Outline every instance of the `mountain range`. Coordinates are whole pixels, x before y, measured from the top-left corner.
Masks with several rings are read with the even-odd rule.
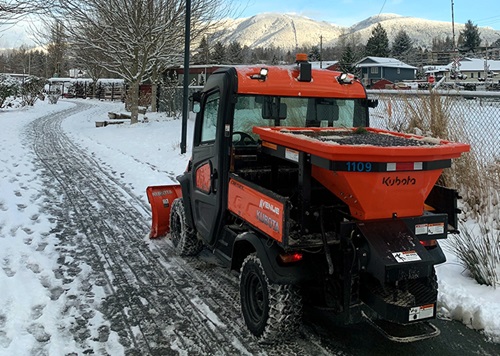
[[[405,30],[416,46],[424,48],[431,49],[433,38],[440,38],[444,41],[448,37],[453,38],[452,22],[435,21],[419,18],[402,16],[395,14],[382,14],[370,17],[349,27],[345,27],[323,21],[316,21],[306,17],[291,14],[263,13],[248,18],[234,19],[227,19],[221,22],[220,26],[209,37],[209,41],[220,41],[225,44],[236,41],[251,48],[266,47],[280,47],[286,49],[294,49],[301,46],[311,46],[320,44],[320,36],[324,47],[335,46],[341,35],[354,35],[365,45],[375,26],[380,23],[387,32],[390,44],[401,29]],[[500,31],[487,27],[478,27],[482,40],[482,45],[491,44],[500,38]],[[459,33],[464,29],[466,25],[455,23],[455,39],[458,39]]]

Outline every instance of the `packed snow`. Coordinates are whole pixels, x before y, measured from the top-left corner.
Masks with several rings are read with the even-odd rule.
[[[53,272],[56,267],[59,254],[56,249],[57,241],[51,234],[55,219],[40,208],[44,189],[35,165],[37,158],[31,147],[26,144],[26,128],[34,120],[45,115],[67,109],[75,105],[71,100],[62,99],[54,106],[45,101],[38,101],[35,106],[0,111],[0,190],[0,355],[31,355],[37,343],[44,342],[48,344],[48,352],[52,355],[68,354],[72,352],[83,353],[68,331],[73,319],[70,312],[63,310],[68,307],[58,296],[69,291],[62,289]],[[62,127],[74,143],[88,152],[104,169],[114,172],[116,180],[129,187],[132,192],[146,203],[145,190],[147,186],[174,183],[176,176],[185,170],[189,155],[180,153],[180,120],[172,119],[160,113],[148,113],[140,116],[140,123],[134,125],[124,124],[96,128],[95,122],[108,120],[108,112],[125,112],[123,103],[91,101],[99,107],[90,116],[88,110],[66,118]],[[500,289],[479,285],[469,277],[455,257],[446,246],[449,241],[444,243],[447,262],[437,267],[439,286],[439,317],[460,320],[465,324],[486,334],[495,342],[500,342]],[[106,352],[110,354],[124,354],[116,331],[111,330]],[[103,316],[96,310],[92,320],[95,327],[91,335],[97,337]],[[97,302],[102,295],[102,289],[98,286],[91,286]],[[192,132],[193,121],[189,120],[188,133]],[[72,293],[85,293],[75,288]],[[212,318],[217,323],[217,315],[213,313]],[[80,273],[92,273],[83,269]]]

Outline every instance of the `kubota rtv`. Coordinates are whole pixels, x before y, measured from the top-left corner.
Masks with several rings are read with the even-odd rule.
[[[359,80],[348,74],[314,68],[305,60],[290,66],[239,66],[219,69],[209,77],[203,90],[192,97],[198,109],[194,128],[192,154],[186,172],[178,177],[179,185],[148,187],[148,194],[153,213],[152,238],[169,232],[174,247],[180,255],[196,255],[205,245],[230,268],[239,271],[241,308],[248,330],[259,339],[272,340],[288,336],[300,326],[303,303],[327,308],[347,322],[356,321],[361,314],[384,331],[389,326],[427,325],[423,330],[411,335],[387,335],[394,340],[407,341],[437,335],[438,331],[424,322],[436,317],[437,284],[434,265],[446,261],[438,242],[457,226],[456,191],[435,185],[443,169],[451,166],[451,161],[470,149],[468,145],[369,128],[369,108],[375,106]]]

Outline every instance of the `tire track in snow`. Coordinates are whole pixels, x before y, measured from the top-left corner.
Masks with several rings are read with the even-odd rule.
[[[72,213],[77,222],[77,230],[86,237],[87,260],[93,269],[103,271],[105,284],[110,288],[110,295],[103,304],[113,310],[115,323],[119,325],[121,333],[128,331],[121,341],[124,346],[151,353],[157,353],[162,347],[148,338],[148,334],[162,335],[161,330],[163,323],[159,324],[150,316],[140,299],[144,297],[130,281],[136,281],[142,284],[146,281],[150,285],[156,284],[144,272],[156,270],[150,266],[141,261],[134,263],[135,256],[144,255],[145,248],[140,251],[128,251],[143,243],[139,238],[146,234],[147,229],[144,223],[137,224],[137,216],[143,215],[136,208],[123,199],[123,189],[110,189],[106,183],[106,177],[101,177],[96,172],[96,165],[74,146],[65,137],[60,128],[60,123],[65,115],[37,120],[34,129],[37,137],[35,141],[35,151],[64,191],[64,195],[68,201],[65,208]],[[132,330],[137,327],[140,329],[139,335]],[[166,310],[157,310],[158,315]],[[214,351],[206,348],[199,351]],[[162,304],[148,303],[153,306]],[[74,110],[70,110],[66,115]]]
[[[52,232],[59,240],[60,266],[53,273],[64,282],[63,290],[68,290],[75,281],[84,289],[86,298],[80,302],[78,310],[73,310],[77,324],[71,331],[75,340],[82,348],[96,352],[106,347],[110,333],[115,332],[128,354],[174,354],[179,350],[192,354],[228,355],[233,354],[325,354],[323,347],[307,341],[309,334],[283,345],[259,345],[245,329],[239,310],[238,280],[226,270],[201,258],[182,259],[175,256],[169,242],[165,240],[148,241],[146,237],[149,230],[149,208],[110,172],[72,142],[61,129],[61,121],[78,112],[96,110],[89,102],[78,102],[76,107],[35,120],[28,128],[27,135],[39,160],[46,185],[47,202],[44,210],[55,217],[56,225]],[[103,314],[107,322],[99,327],[98,343],[91,338],[93,309]],[[94,300],[101,289],[104,297],[101,304]],[[85,266],[90,266],[91,273],[82,273]]]

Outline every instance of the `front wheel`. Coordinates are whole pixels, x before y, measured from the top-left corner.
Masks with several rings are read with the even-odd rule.
[[[170,215],[170,232],[172,243],[177,254],[181,256],[195,256],[202,250],[203,246],[202,242],[198,240],[195,231],[186,224],[186,215],[183,200],[182,198],[177,198],[172,203]]]
[[[297,287],[292,285],[280,285],[270,283],[266,275],[261,262],[255,254],[250,254],[244,261],[241,268],[240,279],[240,289],[241,309],[246,324],[251,333],[262,341],[267,342],[271,342],[283,339],[288,339],[296,333],[301,323],[302,307],[302,299]]]

